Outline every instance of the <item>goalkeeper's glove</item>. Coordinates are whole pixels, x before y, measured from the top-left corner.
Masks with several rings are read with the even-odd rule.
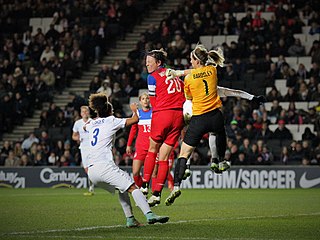
[[[251,99],[253,109],[255,109],[259,108],[259,106],[266,102],[266,98],[264,96],[260,95],[258,96],[254,96],[252,100]]]
[[[179,77],[184,75],[184,71],[182,70],[176,70],[168,68],[166,71],[166,74],[167,78],[165,79],[170,80],[176,78],[174,77]]]

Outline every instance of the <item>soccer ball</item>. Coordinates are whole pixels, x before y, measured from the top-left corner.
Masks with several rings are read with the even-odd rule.
[[[190,121],[192,116],[192,104],[191,100],[186,100],[184,104],[183,105],[183,112],[184,120],[186,124],[189,124]]]

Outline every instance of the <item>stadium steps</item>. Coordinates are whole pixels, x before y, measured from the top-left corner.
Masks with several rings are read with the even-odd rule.
[[[124,60],[127,56],[129,51],[133,50],[136,44],[140,39],[140,35],[146,31],[149,27],[152,24],[158,27],[162,19],[163,19],[164,13],[169,13],[173,10],[180,4],[182,4],[181,0],[175,1],[177,0],[168,0],[164,3],[159,4],[158,8],[150,11],[147,18],[145,17],[140,24],[135,26],[132,32],[127,34],[125,40],[118,40],[116,44],[116,48],[110,50],[110,54],[103,59],[101,63],[103,64],[107,64],[111,66],[116,60]]]
[[[129,51],[133,50],[136,44],[140,39],[140,35],[146,31],[149,27],[151,23],[158,27],[165,13],[169,13],[177,7],[183,1],[179,0],[167,0],[166,2],[158,5],[157,9],[151,10],[148,14],[148,16],[144,18],[140,24],[135,26],[132,32],[127,34],[125,40],[117,40],[116,44],[116,48],[111,49],[108,56],[106,56],[102,59],[101,64],[93,65],[91,65],[89,71],[84,71],[81,78],[72,80],[71,86],[63,90],[62,94],[55,94],[53,101],[63,110],[70,101],[69,96],[69,92],[74,92],[78,95],[84,97],[84,92],[89,90],[90,82],[93,78],[101,69],[102,64],[108,64],[110,68],[116,60],[125,60]],[[26,118],[23,126],[16,126],[11,134],[5,133],[1,142],[0,140],[0,149],[3,145],[3,141],[6,140],[14,142],[23,140],[28,133],[39,127],[41,110],[36,110],[32,118]],[[128,104],[124,104],[123,108],[126,114],[130,115],[131,112]],[[44,107],[43,110],[48,109],[48,107]]]

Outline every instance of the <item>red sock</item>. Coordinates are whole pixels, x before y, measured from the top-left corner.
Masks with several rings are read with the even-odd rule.
[[[155,164],[156,156],[157,158],[157,153],[152,152],[148,152],[147,156],[144,162],[144,169],[143,182],[145,182],[149,183],[152,175]]]
[[[152,177],[152,187],[151,185],[152,192],[154,192],[157,184],[157,175],[156,177]]]
[[[142,185],[142,179],[141,175],[137,175],[139,176],[133,176],[135,183],[140,189]]]
[[[168,175],[169,166],[168,165],[168,161],[160,161],[159,159],[159,165],[157,179],[157,184],[155,188],[155,191],[161,192],[162,190]]]
[[[167,176],[168,183],[168,187],[171,191],[174,185],[174,180],[172,175],[170,171],[168,171],[168,178]]]

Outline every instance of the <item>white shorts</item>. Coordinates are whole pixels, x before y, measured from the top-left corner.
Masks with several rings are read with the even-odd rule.
[[[87,168],[89,165],[88,161],[89,149],[84,148],[80,148],[81,157],[82,161],[82,166],[85,168]]]
[[[114,193],[115,189],[117,189],[122,193],[123,193],[128,190],[129,187],[134,183],[133,179],[131,179],[128,173],[120,169],[117,165],[110,163],[96,163],[94,164],[89,166],[88,170],[88,174],[89,178],[94,184],[95,185],[104,189],[112,193]]]

